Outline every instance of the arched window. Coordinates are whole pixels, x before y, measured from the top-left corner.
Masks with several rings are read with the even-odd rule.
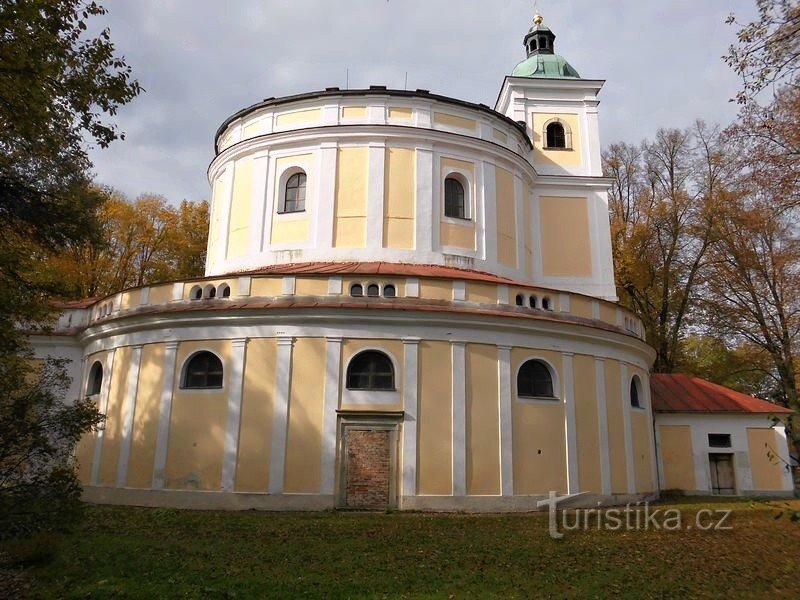
[[[362,297],[363,295],[363,287],[360,283],[355,283],[351,285],[350,290],[350,295],[354,297]]]
[[[395,286],[391,284],[388,284],[384,286],[383,291],[383,296],[387,298],[392,298],[396,297],[396,290]]]
[[[223,384],[223,368],[221,360],[213,353],[206,351],[202,351],[193,355],[186,364],[182,381],[182,388],[189,389],[221,388]]]
[[[552,122],[546,126],[546,148],[567,148],[566,141],[566,133],[563,124],[559,122]]]
[[[630,406],[637,408],[643,408],[641,397],[641,382],[638,376],[634,376],[631,380],[630,389]]]
[[[347,388],[353,390],[376,390],[383,391],[395,389],[394,376],[394,369],[391,359],[384,353],[377,351],[363,351],[355,356],[348,365],[346,383]]]
[[[283,201],[281,207],[280,213],[287,213],[300,212],[305,210],[306,183],[306,174],[303,172],[298,172],[289,177],[285,184]]]
[[[534,294],[529,297],[529,304],[530,308],[537,308],[538,302],[537,298]]]
[[[212,285],[210,285],[205,287],[205,297],[210,299],[211,298],[215,298],[216,296],[216,287]]]
[[[224,298],[229,298],[231,294],[231,289],[229,285],[225,284],[221,284],[219,287],[219,295]]]
[[[367,288],[367,296],[370,297],[379,297],[380,295],[380,287],[376,284],[369,284]]]
[[[453,177],[447,177],[445,180],[445,216],[455,218],[466,219],[465,189],[462,183],[457,179]]]
[[[96,360],[93,364],[90,370],[87,383],[86,394],[90,396],[99,394],[102,388],[103,374],[103,368],[100,362]]]
[[[517,378],[517,395],[520,397],[530,397],[553,398],[553,379],[550,370],[542,361],[536,360],[527,360],[520,368]]]
[[[517,294],[515,300],[516,305],[519,306],[524,306],[525,302],[524,301],[524,296],[521,294]]]
[[[203,295],[203,291],[201,287],[199,286],[194,286],[191,291],[190,294],[190,298],[193,300],[201,299]]]
[[[542,300],[542,308],[545,310],[552,310],[552,303],[550,298],[545,296]]]

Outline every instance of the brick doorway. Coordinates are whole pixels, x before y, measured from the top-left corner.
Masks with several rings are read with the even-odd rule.
[[[385,416],[359,415],[340,415],[338,449],[338,482],[337,507],[345,509],[362,510],[385,510],[397,507],[397,447],[399,420],[394,414],[388,420]]]

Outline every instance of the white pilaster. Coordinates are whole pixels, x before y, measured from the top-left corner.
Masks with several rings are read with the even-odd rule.
[[[416,195],[415,218],[415,249],[419,252],[430,252],[433,248],[433,228],[438,226],[439,218],[434,218],[433,207],[433,187],[436,183],[434,179],[432,147],[424,147],[416,146]]]
[[[231,340],[232,351],[229,380],[227,420],[223,456],[221,483],[222,490],[228,492],[234,491],[240,430],[243,393],[247,338],[240,338]]]
[[[595,365],[596,399],[598,413],[599,443],[599,461],[601,481],[601,492],[604,496],[612,494],[611,481],[608,428],[608,419],[606,393],[605,366],[605,359],[595,358]]]
[[[123,421],[121,446],[117,472],[116,488],[126,487],[129,460],[132,442],[132,433],[135,415],[135,410],[142,350],[142,345],[134,345],[132,349],[132,353],[125,393],[125,401],[122,416]]]
[[[646,374],[642,382],[642,393],[644,397],[645,407],[647,418],[647,424],[650,454],[651,476],[652,485],[654,490],[660,489],[658,478],[658,471],[656,451],[655,429],[649,381],[649,374]]]
[[[217,224],[219,228],[219,233],[216,251],[216,265],[223,265],[227,257],[227,250],[229,235],[231,208],[233,197],[235,170],[235,164],[232,160],[225,168],[224,174],[222,179],[223,183],[223,191],[219,196],[221,203],[219,210],[216,214],[221,215]]]
[[[503,496],[513,496],[513,465],[512,414],[511,369],[511,346],[498,345],[498,380],[499,402],[500,451],[501,459],[501,492]]]
[[[110,389],[112,381],[113,367],[116,349],[112,349],[106,356],[103,368],[103,384],[99,401],[99,407],[100,411],[103,415],[107,415],[108,409]],[[96,433],[95,443],[90,482],[94,486],[98,485],[104,435],[106,425],[102,424],[98,429]]]
[[[416,496],[417,448],[418,424],[417,418],[418,410],[418,360],[419,338],[403,338],[404,350],[404,372],[403,395],[404,416],[403,429],[403,465],[402,469],[403,477],[403,496]]]
[[[369,146],[368,184],[367,207],[367,248],[381,249],[383,245],[384,199],[386,152],[385,144],[373,142]]]
[[[320,173],[317,191],[318,202],[315,207],[315,212],[317,216],[317,223],[316,234],[317,248],[331,248],[333,243],[335,195],[336,191],[336,176],[338,153],[337,142],[323,142],[320,147]]]
[[[292,353],[294,337],[279,336],[277,342],[276,385],[270,465],[269,494],[282,494],[284,489],[286,444],[288,431],[288,415],[291,379]]]
[[[497,265],[497,224],[496,201],[496,187],[495,164],[483,161],[476,164],[479,179],[483,180],[482,192],[478,198],[481,213],[478,218],[482,218],[484,243],[484,258],[489,265]]]
[[[462,280],[454,280],[452,284],[452,299],[456,301],[466,301],[466,281]]]
[[[453,414],[452,418],[453,438],[453,496],[466,496],[466,359],[464,342],[451,342],[452,360],[452,397]]]
[[[568,494],[574,494],[580,492],[578,461],[578,454],[574,384],[573,354],[568,352],[562,353],[564,402],[565,408],[565,432],[567,456]]]
[[[624,430],[625,457],[626,459],[627,491],[630,494],[634,494],[636,489],[635,470],[633,444],[632,436],[629,392],[630,394],[630,383],[627,363],[620,362],[621,382],[620,397],[622,405]]]
[[[342,337],[326,337],[326,344],[325,380],[324,393],[323,421],[322,444],[321,475],[321,494],[326,495],[333,495],[335,486],[335,463],[336,443],[337,411],[339,404],[339,392],[341,384],[341,355]]]
[[[267,152],[253,159],[253,179],[251,193],[252,200],[250,221],[249,226],[249,254],[252,256],[259,254],[263,245],[265,220],[266,200],[266,192],[268,176],[269,160],[269,153]]]
[[[158,427],[155,452],[152,486],[153,489],[163,489],[165,484],[165,469],[166,465],[173,395],[173,389],[176,367],[177,349],[180,342],[168,340],[165,344],[165,351],[163,371],[163,382],[160,402]]]

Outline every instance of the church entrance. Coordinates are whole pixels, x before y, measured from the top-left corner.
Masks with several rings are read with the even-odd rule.
[[[385,510],[397,507],[397,453],[399,421],[397,415],[374,415],[351,414],[340,415],[338,447],[338,474],[337,507],[343,509],[366,510]]]

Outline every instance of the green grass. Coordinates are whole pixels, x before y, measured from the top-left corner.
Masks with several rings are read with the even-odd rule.
[[[790,522],[788,515],[774,519],[786,502],[720,502],[684,500],[658,508],[679,508],[689,524],[699,509],[733,508],[732,531],[591,531],[567,533],[563,540],[552,540],[547,533],[547,514],[471,516],[410,513],[379,514],[345,513],[292,514],[199,512],[111,507],[88,507],[86,520],[79,530],[63,539],[55,559],[50,564],[30,566],[24,573],[31,596],[48,598],[125,598],[382,597],[487,598],[529,597],[668,598],[701,597],[799,597],[800,524]],[[800,501],[791,501],[792,508],[800,510]]]

